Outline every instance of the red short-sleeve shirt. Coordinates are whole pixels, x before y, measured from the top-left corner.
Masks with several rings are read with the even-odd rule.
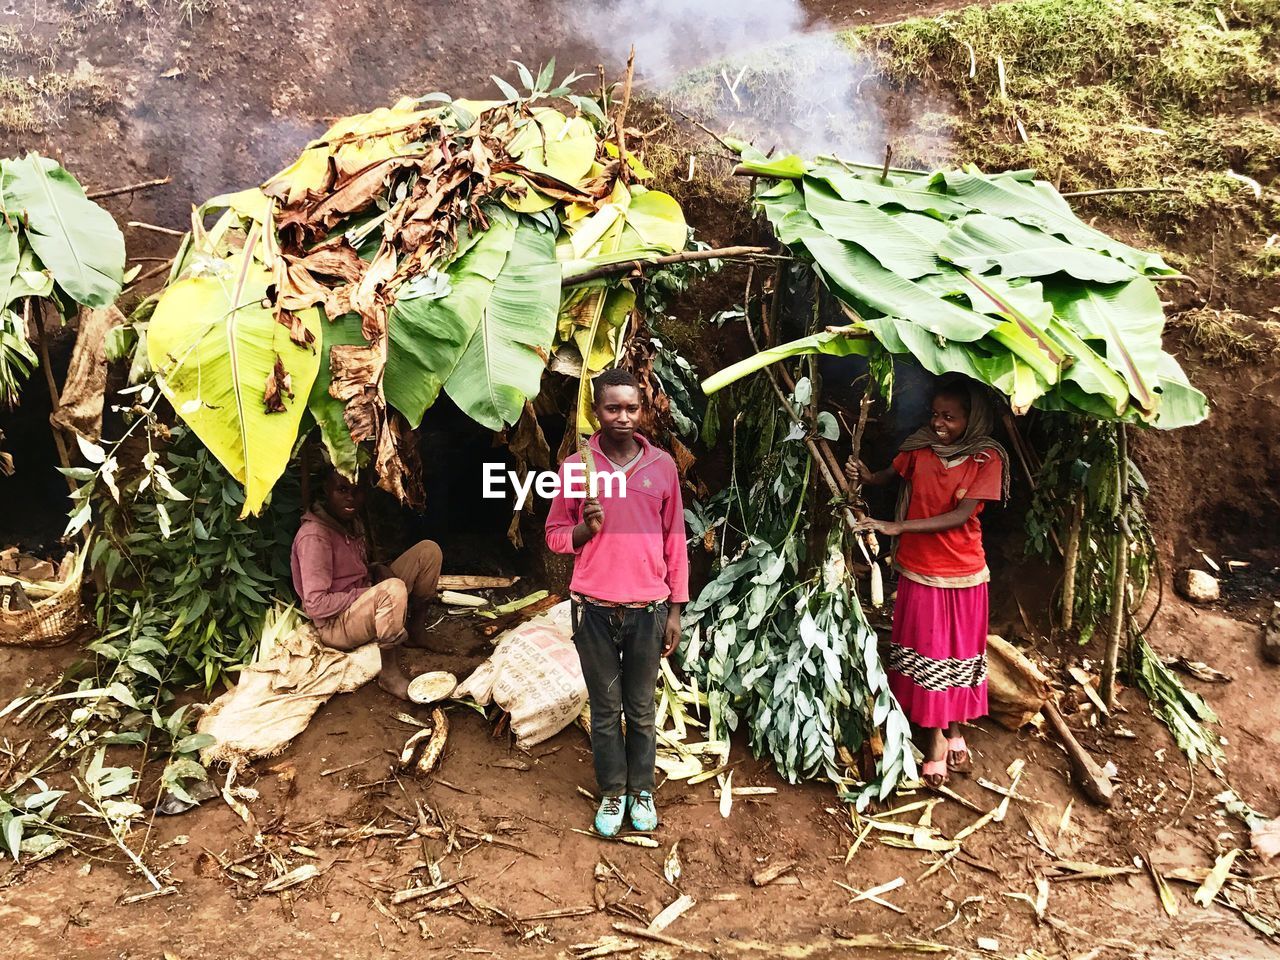
[[[893,467],[900,476],[911,483],[911,494],[906,520],[923,519],[947,513],[956,508],[963,499],[998,500],[1002,497],[1002,461],[994,450],[987,450],[948,465],[930,448],[900,453],[893,461]],[[979,517],[984,505],[979,503],[974,512],[960,527],[936,533],[903,533],[899,539],[896,562],[903,570],[925,576],[949,578],[977,575],[986,569]]]

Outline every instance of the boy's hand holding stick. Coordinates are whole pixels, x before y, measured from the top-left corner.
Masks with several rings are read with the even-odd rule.
[[[601,531],[603,524],[603,510],[598,500],[593,497],[587,497],[583,512],[583,523],[587,526],[588,538],[593,537]]]

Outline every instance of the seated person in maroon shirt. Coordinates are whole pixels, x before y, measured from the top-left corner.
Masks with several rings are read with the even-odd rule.
[[[409,678],[399,660],[399,649],[411,635],[420,640],[427,603],[435,597],[441,566],[441,549],[432,541],[420,541],[390,564],[368,564],[365,537],[357,517],[364,491],[330,467],[323,484],[323,501],[306,513],[293,542],[291,560],[293,583],[305,614],[313,621],[323,643],[339,650],[352,650],[374,640],[380,645],[383,663],[377,679],[381,688],[398,697],[406,699]]]

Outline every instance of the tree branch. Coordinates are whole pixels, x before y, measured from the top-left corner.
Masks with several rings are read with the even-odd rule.
[[[768,255],[769,251],[768,247],[746,246],[735,246],[708,250],[688,251],[651,259],[639,259],[623,261],[598,267],[580,274],[572,275],[562,280],[562,286],[572,286],[593,280],[637,270],[641,270],[646,266],[659,266],[675,263],[752,256]]]

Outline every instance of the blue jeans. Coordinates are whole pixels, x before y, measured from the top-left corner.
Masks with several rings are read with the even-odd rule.
[[[604,797],[655,790],[656,723],[655,693],[668,606],[664,600],[644,607],[609,607],[573,602],[574,638],[589,696],[591,719],[591,741],[597,786]],[[622,727],[622,715],[626,717],[625,738]]]

